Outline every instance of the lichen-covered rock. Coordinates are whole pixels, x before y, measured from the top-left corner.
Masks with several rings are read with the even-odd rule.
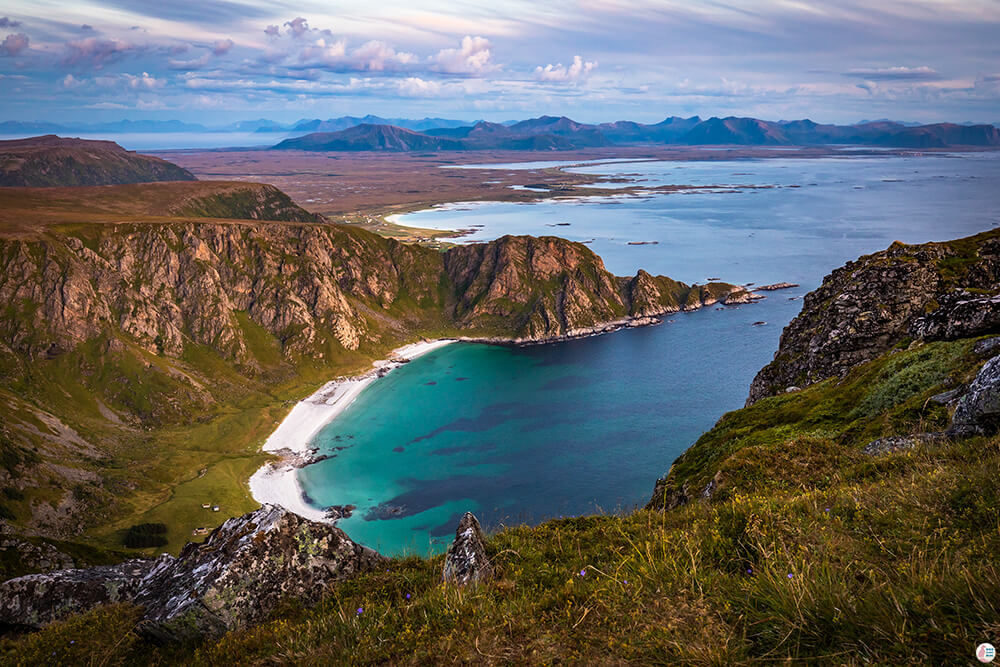
[[[1000,355],[987,362],[981,369],[965,394],[957,404],[949,432],[956,435],[990,434],[996,432],[1000,426]]]
[[[981,357],[991,357],[996,354],[1000,345],[1000,336],[988,338],[979,341],[974,345],[973,350],[974,354]]]
[[[952,340],[983,335],[1000,331],[1000,296],[978,296],[961,290],[937,298],[939,307],[926,315],[917,319],[910,328],[914,337],[926,340]]]
[[[158,561],[148,560],[132,560],[117,565],[78,569],[59,570],[53,572],[23,576],[0,583],[0,627],[38,628],[47,623],[74,613],[86,611],[100,605],[134,600],[142,588],[144,579]]]
[[[201,544],[189,543],[176,558],[166,554],[153,561],[134,560],[120,565],[62,571],[17,578],[0,584],[0,624],[38,627],[66,615],[111,602],[130,602],[145,608],[142,631],[161,640],[182,640],[217,635],[264,618],[282,598],[293,598],[308,604],[317,601],[329,585],[376,566],[382,559],[377,553],[350,540],[343,532],[331,525],[309,521],[273,505],[266,505],[259,510],[225,522]]]
[[[932,444],[940,442],[945,438],[944,434],[938,433],[930,433],[928,434],[917,434],[902,436],[891,436],[878,439],[867,444],[862,450],[864,454],[871,456],[878,456],[908,450],[924,444]]]
[[[687,487],[679,488],[668,482],[669,476],[669,471],[665,475],[657,480],[654,486],[654,490],[650,500],[646,505],[646,509],[655,509],[670,510],[687,504],[691,499],[691,495]]]
[[[472,513],[468,512],[460,520],[453,543],[448,548],[443,568],[443,578],[446,583],[461,586],[480,583],[491,579],[495,573],[486,552],[484,537],[479,522]]]
[[[830,273],[819,288],[804,297],[802,312],[784,329],[775,359],[758,373],[752,383],[747,404],[780,393],[790,385],[803,387],[828,378],[841,377],[856,366],[874,359],[909,337],[934,340],[974,336],[1000,330],[1000,297],[975,295],[1000,290],[1000,240],[996,231],[948,243],[930,243],[913,246],[895,242],[887,250],[860,258]]]

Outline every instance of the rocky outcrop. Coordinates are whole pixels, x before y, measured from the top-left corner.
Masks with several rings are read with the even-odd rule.
[[[31,235],[0,239],[0,381],[17,395],[0,408],[0,448],[43,453],[19,464],[12,486],[36,485],[51,489],[57,501],[10,508],[23,530],[72,538],[89,504],[107,506],[131,489],[110,490],[113,471],[93,463],[113,452],[116,439],[134,439],[137,431],[189,420],[268,386],[292,382],[306,369],[311,375],[371,357],[428,333],[452,333],[478,340],[523,344],[585,336],[629,326],[656,324],[661,314],[693,309],[743,293],[741,289],[720,283],[690,286],[643,272],[632,278],[614,277],[587,246],[556,238],[505,237],[490,243],[458,247],[446,252],[402,244],[352,227],[319,223],[213,222],[205,221],[74,225],[64,229],[34,229]],[[217,197],[244,196],[235,184],[214,187],[209,202],[200,186],[169,204],[186,215],[280,215],[284,205],[280,198],[268,205],[268,187],[251,188],[246,211]],[[33,368],[52,363],[84,396],[77,402],[65,401],[63,387]],[[169,195],[187,183],[116,187]],[[46,423],[63,421],[67,429],[38,429],[36,421],[48,406],[58,406]],[[73,428],[92,434],[100,426],[89,447]],[[8,484],[0,468],[0,489]]]
[[[988,361],[980,370],[968,390],[957,403],[948,433],[958,436],[995,433],[1000,427],[1000,355]]]
[[[114,142],[62,138],[52,135],[0,142],[0,186],[16,186],[39,187],[101,185],[163,181],[187,181],[196,179],[189,171],[162,159],[127,151]]]
[[[493,578],[494,571],[486,552],[484,537],[479,522],[472,513],[466,512],[460,520],[453,543],[448,547],[443,567],[443,579],[445,583],[458,586],[475,585]]]
[[[926,315],[916,319],[910,327],[913,337],[928,340],[952,340],[1000,332],[1000,296],[983,296],[970,293],[964,290],[958,290],[952,293],[940,296],[937,300],[939,307]]]
[[[618,278],[606,270],[601,259],[584,245],[553,237],[522,237],[506,236],[491,243],[461,246],[449,250],[445,256],[445,271],[455,287],[456,300],[451,315],[459,327],[497,333],[518,343],[545,341],[590,334],[627,325],[632,322],[684,310],[695,310],[746,291],[724,282],[690,286],[663,276],[654,276],[642,270],[633,278]]]
[[[864,454],[871,456],[879,456],[913,449],[920,445],[933,444],[941,442],[945,439],[945,435],[938,433],[930,433],[899,436],[891,436],[878,439],[871,442],[864,446],[862,450]]]
[[[805,296],[802,312],[785,328],[775,360],[759,372],[752,383],[747,404],[783,392],[788,386],[804,386],[832,377],[842,377],[852,368],[879,356],[907,337],[934,340],[978,335],[1000,330],[1000,298],[989,296],[1000,291],[1000,234],[995,231],[956,241],[912,246],[896,242],[887,250],[860,258],[830,273],[819,288]]]
[[[351,541],[342,531],[330,525],[308,521],[276,506],[266,505],[255,512],[226,521],[201,544],[189,543],[176,558],[165,554],[154,560],[135,560],[113,566],[67,570],[12,579],[0,584],[0,624],[36,628],[65,616],[111,602],[129,602],[145,608],[141,631],[161,640],[182,640],[216,635],[263,619],[284,597],[314,604],[331,584],[376,566],[383,557]]]
[[[168,210],[169,214],[180,217],[190,217],[295,222],[324,222],[325,218],[319,214],[311,213],[294,203],[290,197],[279,189],[271,185],[251,183],[232,184],[217,192],[198,194],[183,199],[173,204]]]
[[[32,541],[17,535],[0,533],[0,558],[5,563],[12,563],[16,565],[15,573],[20,574],[28,572],[44,572],[75,567],[76,563],[73,557],[45,541]],[[11,576],[7,567],[0,571],[0,579]]]

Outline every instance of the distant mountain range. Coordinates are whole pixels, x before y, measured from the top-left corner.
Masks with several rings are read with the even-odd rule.
[[[310,133],[334,133],[365,125],[391,126],[443,138],[460,140],[462,149],[495,148],[517,148],[529,150],[561,149],[624,144],[668,143],[685,144],[732,143],[745,145],[851,143],[866,145],[888,145],[883,140],[902,141],[905,147],[932,147],[939,139],[945,146],[957,143],[956,138],[982,146],[976,135],[1000,124],[948,123],[930,125],[883,119],[842,126],[817,124],[809,120],[771,121],[737,117],[700,119],[697,115],[687,118],[672,116],[657,124],[645,124],[629,121],[583,124],[564,117],[545,116],[526,120],[512,120],[499,123],[426,117],[422,119],[390,118],[367,115],[319,119],[302,119],[290,124],[267,119],[245,120],[218,127],[172,120],[126,120],[98,123],[63,123],[24,121],[0,121],[0,135],[29,137],[44,134],[215,133],[237,132],[244,133],[303,135]],[[966,133],[957,128],[981,128]]]
[[[363,124],[390,125],[420,131],[438,128],[449,128],[469,125],[470,121],[435,118],[425,118],[417,120],[400,118],[383,118],[371,115],[362,117],[346,116],[324,120],[316,119],[301,119],[289,125],[266,119],[238,121],[222,127],[212,127],[197,123],[187,123],[175,120],[149,120],[137,121],[127,120],[99,123],[64,123],[21,121],[0,121],[0,135],[21,135],[64,134],[71,132],[115,134],[120,133],[178,133],[231,132],[290,133],[325,132],[339,131]]]
[[[730,117],[710,119],[671,117],[657,124],[643,124],[627,121],[597,124],[582,124],[565,117],[542,116],[508,125],[481,121],[472,125],[428,129],[422,132],[386,124],[365,123],[334,131],[319,131],[281,142],[273,148],[318,151],[425,151],[498,149],[503,150],[562,150],[619,145],[729,145],[762,146],[826,145],[830,144],[914,148],[939,148],[953,146],[1000,146],[1000,130],[994,125],[962,125],[947,123],[913,126],[891,121],[878,121],[846,126],[819,124],[809,120],[771,122],[753,118]]]

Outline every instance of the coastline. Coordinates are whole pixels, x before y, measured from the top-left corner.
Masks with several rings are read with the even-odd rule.
[[[365,388],[377,379],[415,358],[454,342],[458,339],[439,339],[410,344],[394,349],[387,359],[375,361],[371,370],[357,376],[338,378],[327,383],[311,395],[296,404],[263,445],[262,451],[277,454],[280,460],[266,463],[250,477],[249,486],[252,497],[261,504],[277,504],[294,513],[313,521],[329,521],[326,510],[318,509],[309,505],[297,477],[297,470],[322,458],[316,458],[317,449],[310,445],[316,434],[349,407]]]

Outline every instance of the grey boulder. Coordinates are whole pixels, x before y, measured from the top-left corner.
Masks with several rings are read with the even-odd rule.
[[[957,404],[949,433],[955,435],[989,434],[995,432],[1000,426],[1000,355],[991,359],[982,367],[966,393]]]
[[[494,569],[487,556],[483,532],[477,519],[472,513],[466,512],[458,524],[455,539],[447,551],[443,569],[443,578],[446,583],[459,586],[474,585],[491,579],[494,575]]]
[[[163,555],[154,560],[136,560],[113,566],[68,570],[22,577],[0,583],[0,624],[36,628],[65,616],[111,602],[129,602],[145,608],[142,631],[158,640],[170,641],[212,636],[262,620],[284,598],[293,598],[309,604],[317,601],[329,585],[376,566],[383,558],[375,552],[352,541],[342,531],[332,525],[309,521],[275,505],[265,505],[260,510],[229,520],[210,534],[204,544],[188,543],[177,557]]]

